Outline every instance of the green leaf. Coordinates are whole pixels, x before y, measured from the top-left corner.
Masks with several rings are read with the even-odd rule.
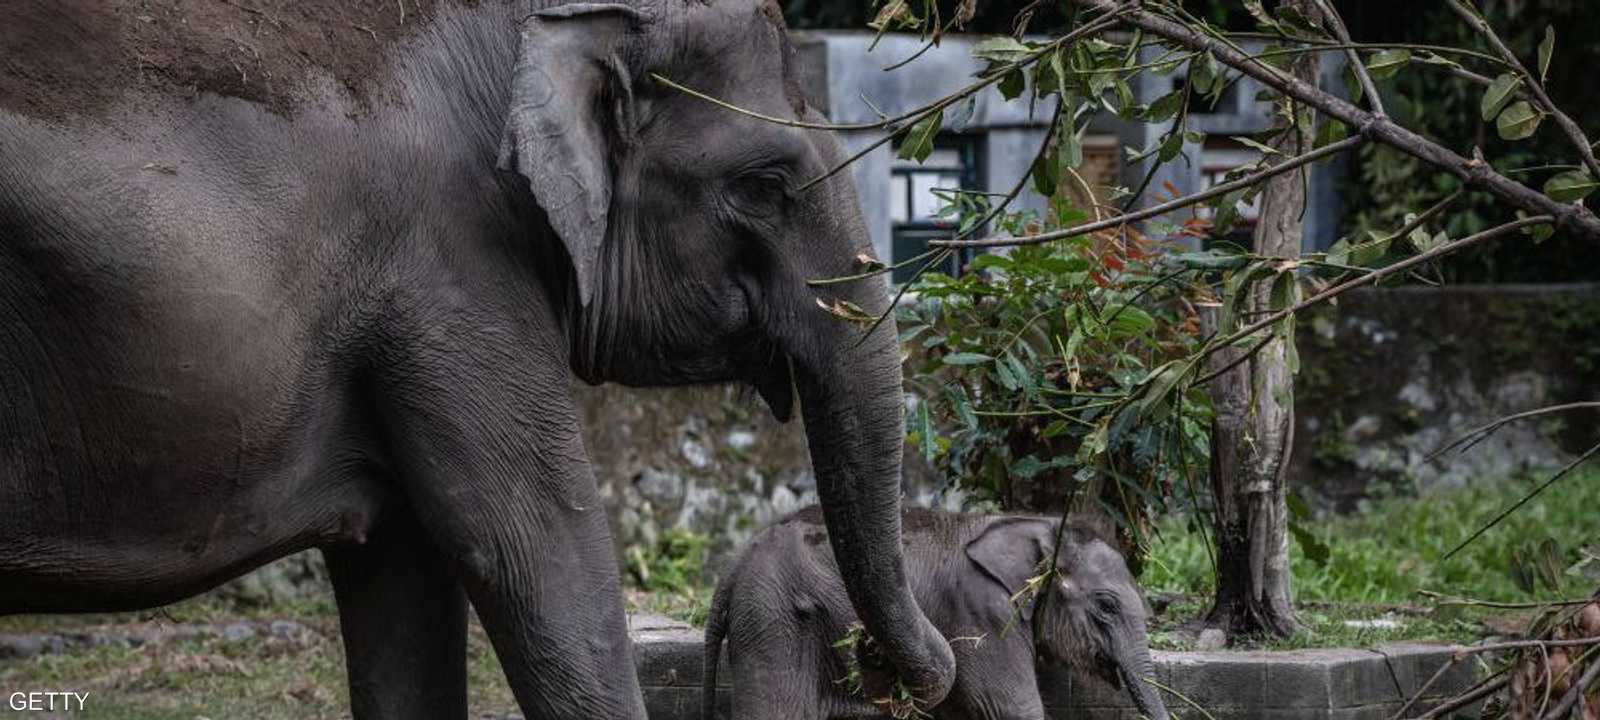
[[[1162,143],[1158,152],[1158,161],[1165,163],[1175,158],[1181,153],[1183,145],[1183,137],[1181,133],[1175,132],[1170,132]]]
[[[920,447],[927,462],[932,463],[935,459],[937,448],[935,429],[932,422],[929,402],[924,400],[919,403],[910,423],[910,430],[917,435]]]
[[[1572,202],[1582,199],[1600,187],[1600,183],[1585,170],[1574,170],[1555,175],[1544,184],[1544,193],[1558,202]]]
[[[1555,41],[1555,32],[1553,26],[1547,25],[1543,38],[1538,47],[1538,67],[1540,75],[1540,83],[1543,84],[1546,80],[1549,66],[1552,58]]]
[[[1360,104],[1364,96],[1364,88],[1355,72],[1354,66],[1350,64],[1346,64],[1343,74],[1343,80],[1349,101],[1353,104]]]
[[[1167,260],[1191,269],[1208,270],[1226,270],[1244,267],[1250,261],[1246,255],[1221,253],[1214,249],[1209,249],[1204,251],[1181,253],[1167,256]]]
[[[1243,135],[1234,136],[1235,140],[1245,145],[1261,152],[1265,155],[1284,154],[1276,148]]]
[[[1510,73],[1498,75],[1486,90],[1480,102],[1480,108],[1481,118],[1486,122],[1493,120],[1513,98],[1516,90],[1521,82],[1520,78]]]
[[[1060,167],[1059,163],[1058,146],[1052,145],[1046,152],[1039,154],[1030,171],[1034,189],[1039,195],[1048,198],[1054,196],[1059,182]]]
[[[1366,63],[1369,74],[1374,80],[1385,79],[1394,75],[1411,60],[1411,52],[1406,49],[1390,49],[1374,53]]]
[[[1277,28],[1277,24],[1265,10],[1261,0],[1244,0],[1243,3],[1246,9],[1262,29],[1273,30]]]
[[[979,255],[971,261],[969,268],[974,271],[982,270],[992,268],[997,268],[1008,270],[1013,266],[1013,261],[1009,256],[996,253],[989,253],[987,252]]]
[[[1340,120],[1328,116],[1323,122],[1319,128],[1314,142],[1313,149],[1319,149],[1346,139],[1349,134],[1348,127]]]
[[[1190,83],[1195,92],[1203,94],[1208,93],[1219,78],[1220,72],[1218,63],[1211,53],[1207,52],[1200,58],[1190,60]]]
[[[1144,114],[1144,119],[1148,122],[1157,123],[1169,121],[1181,108],[1186,92],[1186,88],[1181,88],[1159,98],[1151,103]]]
[[[978,353],[962,352],[945,355],[942,359],[945,365],[962,366],[976,365],[992,361],[994,358],[989,355]]]
[[[1026,77],[1023,69],[1017,68],[1006,73],[996,85],[1003,98],[1009,101],[1019,97],[1026,88]]]
[[[1113,314],[1106,319],[1110,322],[1109,328],[1114,338],[1127,338],[1140,335],[1154,328],[1156,324],[1155,319],[1144,310],[1135,305],[1119,305],[1108,311]]]
[[[940,129],[943,118],[943,110],[933,113],[915,124],[902,142],[898,152],[898,157],[902,159],[912,159],[919,163],[924,162],[933,150],[934,140]]]
[[[1082,164],[1082,146],[1078,131],[1074,128],[1071,118],[1064,114],[1061,119],[1064,125],[1059,131],[1060,136],[1058,150],[1060,167],[1076,169]]]
[[[997,377],[1002,387],[1008,391],[1014,392],[1021,387],[1021,380],[1014,374],[1013,369],[1007,362],[1002,361],[995,363]]]
[[[1507,140],[1518,140],[1527,138],[1534,134],[1543,118],[1542,114],[1537,111],[1526,101],[1518,101],[1505,109],[1499,116],[1496,123],[1499,136]]]
[[[1328,545],[1298,522],[1290,521],[1287,528],[1300,546],[1308,560],[1321,567],[1325,567],[1331,558],[1331,550]]]
[[[973,46],[971,50],[971,55],[977,58],[1005,63],[1012,63],[1020,60],[1032,52],[1028,46],[1009,36],[992,36],[984,39]]]

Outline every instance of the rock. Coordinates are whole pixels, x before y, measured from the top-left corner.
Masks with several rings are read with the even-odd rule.
[[[693,467],[697,469],[703,469],[709,466],[711,462],[710,454],[702,444],[692,439],[685,439],[680,446],[680,452],[684,458]]]
[[[277,639],[293,641],[303,641],[312,637],[315,633],[305,626],[296,622],[284,620],[277,620],[270,623],[268,630],[269,635]]]
[[[680,475],[660,471],[653,468],[647,468],[635,480],[634,484],[640,494],[645,500],[665,505],[674,504],[683,497],[685,490],[685,481]]]
[[[1227,638],[1225,632],[1219,628],[1206,628],[1200,633],[1196,643],[1196,649],[1203,651],[1212,651],[1224,649],[1227,644]]]
[[[221,637],[228,642],[239,642],[253,638],[256,634],[256,630],[250,625],[246,623],[233,623],[222,628],[221,633]]]
[[[732,449],[743,452],[748,450],[753,447],[756,441],[756,435],[748,430],[739,429],[728,433],[725,439],[725,443]]]
[[[28,659],[47,652],[57,651],[59,647],[52,650],[50,640],[53,636],[30,634],[22,635],[0,635],[0,659]],[[59,638],[55,638],[57,646],[61,644]]]

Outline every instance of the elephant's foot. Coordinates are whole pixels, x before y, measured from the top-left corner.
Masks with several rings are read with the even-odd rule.
[[[379,528],[365,545],[343,545],[324,549],[340,613],[341,631],[345,646],[353,716],[355,720],[464,719],[467,713],[465,647],[465,597],[459,583],[412,518],[398,518]]]

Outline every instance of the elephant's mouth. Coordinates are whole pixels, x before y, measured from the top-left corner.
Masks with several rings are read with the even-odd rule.
[[[768,405],[776,419],[781,423],[787,423],[792,416],[796,396],[792,363],[788,355],[774,348],[769,354],[765,367],[759,369],[756,375],[751,381],[758,393]]]

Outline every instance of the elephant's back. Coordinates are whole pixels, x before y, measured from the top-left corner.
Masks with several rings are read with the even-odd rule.
[[[154,96],[192,97],[202,93],[245,99],[287,114],[310,97],[302,82],[313,73],[327,76],[364,103],[381,93],[385,59],[399,43],[426,27],[440,6],[466,3],[462,0],[257,0],[247,3],[198,0],[19,0],[0,4],[0,109],[51,120],[75,117],[100,117],[135,89]]]

